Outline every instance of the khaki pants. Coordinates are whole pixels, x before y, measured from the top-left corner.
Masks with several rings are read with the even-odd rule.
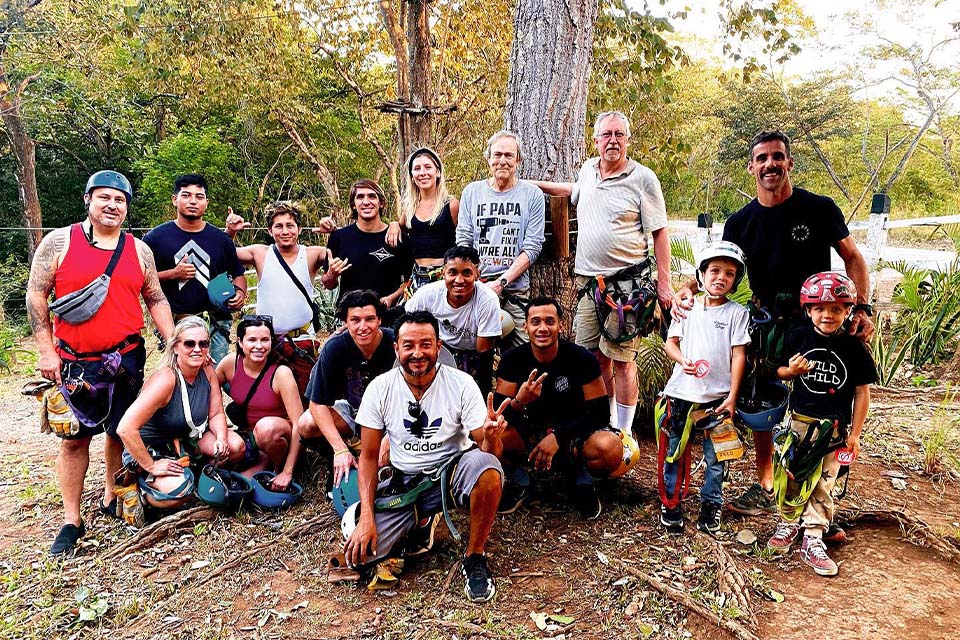
[[[836,482],[840,465],[835,456],[835,452],[831,452],[823,458],[821,476],[805,506],[801,516],[801,526],[805,529],[804,534],[813,537],[821,538],[833,521],[835,506],[832,493]],[[813,424],[799,420],[794,416],[790,417],[790,427],[802,438],[810,428],[814,428]],[[838,431],[834,426],[834,438],[838,437]]]

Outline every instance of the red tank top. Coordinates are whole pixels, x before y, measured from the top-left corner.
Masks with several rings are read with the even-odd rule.
[[[107,349],[121,342],[129,335],[139,333],[145,327],[140,302],[140,295],[144,282],[144,276],[138,258],[134,238],[128,234],[125,245],[119,261],[112,275],[106,299],[98,311],[88,320],[79,324],[71,324],[54,318],[54,335],[79,352],[95,352]],[[73,224],[70,230],[70,244],[66,255],[55,273],[54,289],[56,298],[79,290],[104,273],[114,250],[105,250],[90,246],[80,224]]]
[[[263,417],[275,417],[288,418],[281,396],[272,390],[272,383],[278,364],[270,364],[247,407],[247,421],[251,428]],[[255,379],[246,374],[242,364],[242,355],[238,355],[235,364],[235,371],[230,386],[230,396],[236,402],[240,403],[245,399]]]

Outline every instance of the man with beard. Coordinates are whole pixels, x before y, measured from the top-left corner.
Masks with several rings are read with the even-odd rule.
[[[38,368],[42,377],[58,383],[93,386],[109,385],[109,391],[102,390],[99,397],[108,396],[107,415],[86,418],[102,419],[97,426],[81,425],[73,435],[62,434],[57,462],[57,475],[64,506],[64,522],[49,552],[53,556],[69,555],[85,532],[80,510],[84,481],[89,465],[89,447],[93,436],[104,432],[105,484],[100,504],[100,512],[117,517],[117,499],[113,496],[114,476],[121,466],[122,442],[115,431],[125,411],[135,399],[141,387],[146,354],[141,336],[144,322],[140,304],[141,298],[164,339],[174,331],[170,308],[161,289],[150,247],[121,230],[133,193],[128,178],[114,171],[99,171],[89,178],[83,199],[88,212],[86,221],[52,231],[41,242],[34,256],[27,288],[26,308],[39,353]],[[103,302],[87,320],[70,321],[57,315],[51,325],[49,298],[54,291],[58,300],[82,290],[102,276],[119,248],[119,252]]]
[[[153,251],[163,292],[169,302],[176,322],[189,315],[205,316],[211,329],[210,355],[215,364],[227,354],[232,326],[232,311],[241,309],[247,297],[247,281],[233,243],[226,233],[203,220],[208,204],[208,186],[204,177],[197,174],[186,174],[176,179],[171,199],[176,211],[176,218],[160,225],[145,235],[143,240]],[[225,273],[232,279],[236,292],[226,303],[227,310],[215,308],[206,291],[210,281]]]
[[[359,428],[355,419],[367,386],[374,377],[390,369],[394,365],[393,330],[380,327],[384,308],[376,291],[358,290],[347,293],[338,305],[337,316],[346,325],[346,331],[334,334],[325,342],[313,369],[307,391],[310,406],[297,423],[303,445],[324,450],[328,444],[333,454],[333,485],[338,487],[357,463],[353,451],[359,451]]]
[[[430,283],[422,286],[405,305],[405,311],[410,312],[421,310],[432,312],[439,322],[441,342],[452,353],[459,369],[468,373],[475,379],[483,393],[489,392],[492,384],[492,373],[495,339],[501,335],[501,326],[499,300],[494,292],[485,286],[476,287],[480,260],[477,250],[471,247],[458,246],[448,249],[444,257],[443,281]]]
[[[255,266],[258,278],[256,314],[271,317],[274,329],[281,339],[280,353],[291,367],[302,395],[304,395],[320,342],[314,334],[314,281],[317,273],[328,259],[332,269],[343,269],[343,261],[332,257],[325,247],[300,245],[302,213],[294,202],[278,201],[269,206],[266,216],[267,229],[274,245],[254,244],[236,248],[236,253],[242,264]],[[250,225],[229,209],[226,225],[227,234],[233,239],[240,230]],[[328,233],[336,227],[331,218],[324,218],[317,230]]]
[[[398,321],[395,350],[401,366],[377,377],[369,386],[357,415],[362,441],[359,471],[360,498],[359,517],[351,509],[344,515],[344,532],[355,526],[344,545],[347,562],[359,568],[390,556],[400,541],[418,537],[432,538],[437,513],[443,511],[448,496],[460,507],[470,509],[470,532],[462,568],[466,580],[465,593],[471,602],[487,602],[495,595],[495,587],[483,551],[494,522],[501,493],[503,471],[497,458],[502,452],[501,436],[506,423],[501,415],[506,403],[495,412],[490,394],[485,405],[478,387],[468,374],[437,363],[440,346],[438,322],[429,313],[420,311],[403,315]],[[410,504],[394,509],[374,511],[375,498],[406,493],[426,479],[435,481]],[[390,444],[393,476],[377,486],[377,452],[385,432]]]
[[[776,322],[766,324],[783,336],[804,319],[798,294],[805,279],[815,273],[831,270],[831,248],[835,249],[844,262],[847,274],[855,283],[858,295],[848,331],[867,342],[873,334],[872,309],[867,302],[870,272],[847,227],[842,212],[832,199],[792,186],[790,174],[794,166],[789,138],[779,130],[759,132],[749,143],[747,170],[755,179],[757,197],[729,218],[724,225],[723,240],[737,244],[745,254],[747,270],[755,306],[769,311]],[[777,510],[773,498],[773,434],[771,429],[753,431],[758,479],[743,495],[729,503],[728,509],[750,516]],[[693,294],[697,289],[696,281],[692,281],[678,291],[673,312],[682,318],[693,305]],[[768,362],[775,363],[782,359],[776,354],[763,354]]]

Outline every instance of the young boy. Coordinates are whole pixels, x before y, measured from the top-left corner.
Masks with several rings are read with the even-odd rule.
[[[802,286],[799,300],[811,322],[795,329],[787,338],[785,353],[793,353],[786,365],[779,367],[777,373],[782,380],[794,380],[791,393],[789,429],[793,431],[794,452],[790,463],[793,476],[790,482],[774,483],[782,519],[766,546],[777,553],[786,553],[802,531],[801,559],[819,575],[832,576],[838,574],[838,566],[827,554],[823,539],[834,515],[833,490],[841,464],[838,458],[838,446],[845,446],[844,456],[848,463],[859,454],[860,438],[870,399],[870,385],[877,379],[873,359],[862,341],[845,330],[844,325],[855,304],[857,295],[854,283],[846,276],[833,272],[822,272],[809,277]],[[815,464],[806,478],[796,476],[800,471],[797,460],[817,441],[828,451],[819,467]],[[805,503],[800,503],[804,483],[808,491],[818,468],[820,475]],[[818,429],[814,434],[807,434],[808,429]],[[791,502],[786,501],[792,491]]]
[[[705,296],[697,300],[685,319],[671,324],[665,348],[667,355],[677,363],[664,391],[664,397],[658,405],[658,423],[662,435],[659,440],[659,485],[661,500],[660,522],[669,532],[680,533],[684,527],[680,504],[689,475],[688,441],[692,436],[692,411],[711,408],[718,414],[725,412],[732,417],[745,367],[747,345],[751,341],[748,333],[749,313],[743,306],[729,300],[726,295],[737,288],[745,273],[745,257],[737,245],[724,241],[709,245],[701,256],[697,276],[698,283]],[[701,506],[697,529],[715,536],[721,525],[723,463],[718,461],[709,433],[704,433],[703,450],[706,467],[704,482],[700,492]],[[678,470],[685,476],[678,480]]]

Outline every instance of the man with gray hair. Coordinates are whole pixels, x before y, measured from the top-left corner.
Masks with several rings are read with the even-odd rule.
[[[516,328],[504,347],[513,347],[529,341],[523,328],[525,311],[518,303],[518,299],[528,298],[530,282],[527,270],[538,259],[544,240],[545,205],[543,195],[532,183],[518,179],[517,173],[522,157],[522,144],[517,134],[503,129],[489,138],[483,155],[490,167],[490,178],[470,183],[462,192],[456,237],[457,245],[475,247],[480,255],[480,277],[501,299],[501,306],[514,320]]]
[[[574,324],[576,343],[593,351],[600,365],[605,386],[611,398],[613,422],[622,432],[631,430],[638,400],[636,358],[641,338],[651,325],[657,301],[668,310],[674,300],[670,279],[670,245],[664,201],[659,180],[650,169],[628,158],[627,151],[630,140],[630,126],[627,117],[619,110],[599,114],[594,125],[594,141],[599,157],[589,159],[582,167],[576,182],[533,182],[549,195],[570,196],[577,209],[578,231],[575,271],[579,295]],[[652,234],[657,278],[652,280],[652,265],[648,258],[647,233]]]

